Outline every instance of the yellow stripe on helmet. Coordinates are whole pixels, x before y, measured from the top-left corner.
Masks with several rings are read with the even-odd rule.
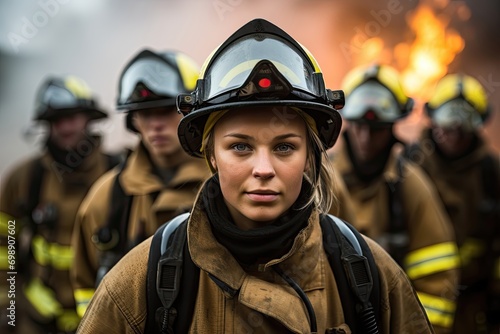
[[[296,42],[300,45],[307,55],[313,66],[315,72],[318,73],[322,73],[322,72],[319,65],[316,60],[312,54],[305,46],[298,42]]]
[[[195,89],[199,74],[199,68],[197,64],[189,57],[181,53],[176,53],[176,61],[181,75],[182,81],[185,87],[189,92]]]
[[[481,84],[477,80],[470,76],[455,74],[450,74],[441,79],[436,86],[434,92],[433,96],[429,99],[428,104],[432,109],[436,109],[445,103],[458,97],[462,94],[464,99],[473,106],[478,113],[482,114],[486,113],[488,106],[488,100],[487,95]]]
[[[403,106],[408,102],[408,98],[404,92],[403,88],[399,79],[399,74],[394,68],[384,65],[372,65],[368,66],[360,66],[350,71],[345,77],[342,84],[342,88],[346,95],[350,94],[353,90],[370,79],[376,80],[392,92],[399,104]]]
[[[89,99],[93,96],[90,89],[87,85],[82,79],[72,76],[67,76],[69,77],[65,78],[64,83],[65,87],[74,94],[77,98],[84,99]]]

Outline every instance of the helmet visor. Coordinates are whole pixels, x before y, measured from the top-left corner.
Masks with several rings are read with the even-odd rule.
[[[68,90],[54,85],[50,85],[45,91],[41,93],[38,99],[38,108],[66,109],[92,107],[93,105],[91,99],[78,99]]]
[[[124,104],[148,99],[148,90],[158,96],[170,98],[175,98],[179,93],[183,93],[184,91],[180,76],[177,70],[164,61],[153,57],[145,57],[134,62],[123,74],[121,80],[119,103]],[[148,89],[141,89],[141,86]]]
[[[359,120],[370,120],[382,122],[393,122],[401,116],[399,111],[400,109],[398,103],[388,89],[374,81],[368,81],[357,88],[347,97],[345,106],[342,111],[342,115],[348,120],[354,121]],[[373,111],[374,115],[373,119],[367,118],[367,111]]]
[[[472,131],[478,128],[482,123],[481,115],[468,103],[464,99],[458,98],[445,103],[433,112],[432,117],[432,122],[439,127],[447,128],[460,127],[468,131]]]
[[[359,86],[371,79],[378,81],[389,90],[400,105],[404,105],[408,99],[404,92],[399,80],[399,74],[393,69],[387,66],[371,66],[366,68],[365,67],[357,68],[349,73],[344,80],[343,84],[343,88],[347,95],[348,95]]]
[[[245,83],[255,66],[262,60],[270,61],[288,82],[294,90],[298,90],[318,96],[324,95],[319,86],[318,81],[313,74],[319,72],[305,54],[299,50],[294,45],[275,35],[262,33],[257,35],[253,34],[245,36],[231,44],[220,53],[212,60],[204,76],[204,84],[202,101],[206,101],[225,93],[242,87]],[[275,84],[270,81],[271,76],[267,78],[261,78],[257,85],[264,89]]]
[[[84,91],[79,91],[83,93],[77,96],[75,91],[70,91],[66,86],[65,88],[55,85],[49,85],[45,90],[41,90],[38,94],[35,105],[35,108],[40,115],[44,113],[48,110],[57,110],[80,109],[92,109],[96,108],[95,103],[91,96],[90,92]]]

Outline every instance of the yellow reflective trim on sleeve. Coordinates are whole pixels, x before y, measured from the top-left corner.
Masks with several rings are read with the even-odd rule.
[[[73,250],[70,246],[66,246],[55,243],[49,244],[49,254],[51,261],[53,267],[59,270],[69,270],[71,266],[73,258]]]
[[[31,280],[24,290],[26,296],[28,300],[39,314],[46,318],[54,318],[60,315],[63,309],[61,304],[56,300],[54,291],[48,287],[43,284],[38,278],[36,278]]]
[[[15,222],[15,219],[7,213],[0,211],[0,235],[4,235],[5,236],[9,234],[8,228],[9,226],[9,221],[14,222]],[[15,229],[14,229],[15,231],[17,230]]]
[[[48,245],[46,241],[42,236],[38,235],[37,235],[33,237],[32,242],[32,249],[34,258],[37,263],[43,266],[47,266],[49,263]]]
[[[75,310],[66,309],[60,314],[56,320],[56,324],[57,328],[63,332],[72,332],[76,331],[80,321],[80,317],[78,315]]]
[[[447,299],[420,292],[417,292],[418,297],[423,306],[432,325],[446,328],[450,328],[453,324],[456,307],[455,303]]]
[[[38,235],[33,238],[32,245],[34,258],[37,263],[44,266],[52,265],[55,269],[62,270],[68,270],[71,266],[73,258],[73,251],[71,247],[62,245],[55,243],[48,243],[42,236]]]
[[[76,305],[77,310],[77,314],[82,318],[87,309],[91,299],[95,293],[95,289],[91,288],[87,288],[89,289],[75,289],[74,294],[74,296],[77,306]]]
[[[452,242],[443,243],[422,248],[409,253],[405,259],[405,266],[407,274],[411,280],[439,272],[457,268],[460,266],[460,261],[456,244]]]
[[[8,259],[8,247],[6,246],[0,246],[0,270],[6,270],[6,272],[9,268]]]

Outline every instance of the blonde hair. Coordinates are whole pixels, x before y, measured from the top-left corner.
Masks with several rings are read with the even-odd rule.
[[[319,137],[313,129],[307,124],[307,134],[309,139],[308,144],[308,159],[309,167],[305,173],[305,176],[311,184],[313,191],[311,197],[308,201],[305,206],[314,203],[317,210],[321,213],[325,214],[329,212],[337,200],[334,191],[334,187],[333,166]],[[321,158],[321,162],[320,166],[317,166],[316,154],[319,154]]]

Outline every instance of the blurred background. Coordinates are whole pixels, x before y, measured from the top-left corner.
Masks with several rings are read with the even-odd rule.
[[[50,74],[72,74],[83,78],[95,93],[100,103],[111,115],[110,119],[94,126],[104,135],[104,146],[109,152],[132,146],[137,138],[125,130],[122,117],[114,108],[119,75],[126,62],[142,48],[163,49],[177,49],[190,55],[201,65],[207,56],[234,31],[253,18],[265,18],[282,28],[304,45],[314,54],[322,69],[329,89],[338,89],[344,75],[354,66],[377,61],[392,65],[401,71],[404,84],[408,94],[416,99],[417,104],[413,114],[397,127],[402,140],[411,141],[417,138],[420,130],[426,123],[421,107],[432,91],[437,79],[448,73],[463,72],[476,77],[485,87],[494,110],[493,116],[483,131],[493,150],[500,151],[500,0],[465,1],[447,0],[272,0],[37,0],[2,0],[0,4],[0,183],[13,163],[39,149],[43,142],[43,129],[31,123],[35,93],[43,78]]]

